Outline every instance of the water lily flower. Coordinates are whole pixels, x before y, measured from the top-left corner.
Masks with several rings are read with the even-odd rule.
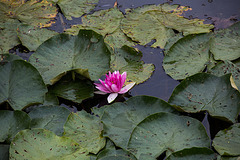
[[[119,94],[123,94],[130,90],[135,84],[135,82],[133,82],[125,86],[124,85],[124,84],[126,80],[127,74],[128,73],[124,72],[121,74],[120,75],[119,71],[114,71],[112,74],[109,70],[109,74],[107,75],[106,73],[106,78],[103,82],[100,78],[99,81],[102,83],[94,83],[99,91],[94,92],[94,93],[99,94],[104,94],[102,95],[109,94],[108,99],[107,97],[108,103],[109,103],[113,102],[118,95]]]

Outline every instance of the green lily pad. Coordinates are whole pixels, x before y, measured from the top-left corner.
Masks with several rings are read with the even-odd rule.
[[[82,16],[83,14],[88,13],[92,10],[94,9],[97,4],[99,0],[67,0],[58,0],[57,4],[60,6],[61,10],[66,18],[69,20],[72,20],[72,16],[73,17],[77,18]]]
[[[5,22],[0,22],[0,35],[1,39],[0,44],[0,54],[8,54],[9,49],[10,49],[19,44],[20,44],[20,42],[17,36],[17,25],[19,25],[20,24],[18,20],[11,19]],[[0,3],[1,5],[1,1]]]
[[[229,128],[218,132],[213,140],[213,146],[220,155],[229,156],[240,156],[240,123],[236,123]]]
[[[75,141],[68,137],[59,137],[57,136],[52,132],[48,130],[42,129],[32,129],[30,130],[24,130],[19,132],[15,137],[10,146],[10,151],[9,149],[10,157],[8,158],[13,159],[21,160],[28,159],[34,160],[45,159],[54,159],[75,160],[90,160],[90,158],[85,154],[87,154],[86,150],[79,146],[79,144],[75,142]]]
[[[230,61],[225,61],[218,63],[215,67],[211,68],[208,72],[217,76],[220,76],[231,73],[233,78],[233,80],[238,90],[240,89],[240,66],[235,65],[235,64]]]
[[[49,27],[54,23],[53,21],[57,14],[57,9],[53,3],[49,1],[45,0],[41,1],[35,0],[23,1],[17,0],[19,1],[13,0],[5,0],[0,2],[0,9],[1,7],[0,15],[1,19],[0,22],[4,22],[8,20],[9,19],[16,19],[23,23],[26,23],[34,26],[41,27]]]
[[[10,62],[16,60],[22,60],[22,58],[17,55],[11,54],[0,54],[0,64],[4,64],[8,62]]]
[[[2,144],[0,144],[0,154],[1,160],[9,160],[9,151],[10,145]]]
[[[216,160],[217,155],[211,150],[207,148],[200,148],[192,147],[194,148],[189,148],[178,151],[173,153],[168,157],[167,158],[166,160]]]
[[[70,79],[71,77],[64,76],[61,80],[52,86],[49,87],[49,92],[52,94],[65,99],[70,100],[77,103],[81,103],[83,100],[88,98],[93,97],[94,87],[92,83],[88,80],[84,79],[82,80],[78,79],[72,80]]]
[[[104,136],[106,136],[110,138],[116,145],[122,148],[126,149],[131,133],[133,130],[138,124],[140,122],[145,118],[150,115],[159,112],[175,112],[175,110],[169,104],[162,100],[154,97],[146,96],[136,96],[129,99],[123,103],[115,103],[111,105],[105,109],[101,119],[104,125]]]
[[[160,113],[152,114],[139,123],[134,129],[131,135],[128,145],[128,150],[138,158],[142,154],[146,154],[151,157],[156,158],[165,151],[167,151],[166,154],[169,155],[174,152],[176,152],[186,148],[199,147],[210,147],[210,140],[203,125],[198,120],[188,117],[175,115],[175,114],[164,112]]]
[[[89,114],[84,111],[80,111],[82,112],[72,113],[70,114],[64,126],[64,135],[73,139],[77,142],[83,147],[87,149],[87,151],[95,154],[97,153],[105,146],[106,140],[102,135],[102,125],[99,118]]]
[[[236,157],[231,157],[225,156],[227,157],[221,156],[219,156],[217,160],[240,160],[240,156]]]
[[[47,29],[41,28],[36,27],[25,24],[20,24],[22,25],[19,25],[17,30],[18,36],[24,46],[28,48],[31,51],[35,51],[43,42],[52,37],[55,35],[59,34],[58,33]]]
[[[118,70],[121,72],[127,72],[127,76],[126,83],[127,84],[131,82],[136,82],[136,84],[142,83],[143,82],[150,78],[155,68],[153,64],[144,64],[144,62],[140,60],[142,56],[142,53],[133,48],[127,46],[123,46],[121,49],[117,48],[113,50],[110,51],[112,51],[111,60],[111,66],[112,70]]]
[[[234,60],[240,57],[240,45],[239,47],[240,39],[239,35],[240,33],[240,22],[238,22],[228,28],[214,32],[214,36],[211,40],[211,45],[210,50],[213,54],[214,55],[214,59],[219,60]]]
[[[45,97],[44,101],[43,106],[55,105],[59,105],[59,101],[56,95],[55,95],[51,93],[47,92],[45,95]]]
[[[1,78],[0,85],[0,103],[5,102],[5,101],[9,103],[14,110],[21,110],[32,104],[43,103],[45,94],[47,91],[47,89],[42,79],[42,78],[36,69],[30,64],[29,63],[22,60],[15,60],[4,65],[0,66],[0,80]]]
[[[24,129],[28,129],[29,128],[31,119],[30,118],[25,112],[19,111],[15,111],[1,110],[0,113],[0,120],[1,118],[0,124],[1,128],[0,137],[0,142],[5,142],[10,143],[15,135],[20,131]]]
[[[70,113],[71,112],[67,109],[63,107],[59,106],[40,106],[42,107],[38,107],[33,110],[28,114],[32,120],[31,121],[31,128],[40,128],[47,129],[55,133],[56,135],[61,136],[64,130],[63,131],[63,126],[65,123]]]
[[[210,32],[210,28],[211,29],[215,27],[212,25],[203,24],[203,21],[198,19],[189,20],[179,15],[186,11],[190,8],[182,6],[180,8],[178,5],[170,5],[166,4],[154,5],[148,5],[134,9],[128,10],[126,12],[126,17],[121,22],[121,28],[124,33],[135,41],[138,41],[142,46],[150,42],[154,39],[157,41],[151,47],[158,47],[164,48],[169,39],[175,35],[173,29],[183,33],[184,35],[202,33]]]
[[[166,73],[172,77],[173,79],[178,80],[183,79],[187,77],[203,71],[210,60],[209,49],[209,44],[208,46],[209,38],[209,34],[201,34],[199,35],[193,35],[187,36],[181,39],[171,47],[165,56],[163,60],[163,67]]]
[[[208,111],[211,116],[222,119],[222,120],[229,121],[234,123],[236,121],[240,108],[240,93],[236,90],[232,88],[230,81],[230,74],[225,75],[221,77],[218,77],[210,74],[204,73],[200,73],[193,76],[187,78],[180,83],[174,90],[169,100],[169,103],[174,106],[178,110],[191,113],[195,113],[203,111]]]
[[[87,30],[81,30],[77,36],[72,36],[64,34],[60,34],[53,37],[48,40],[41,45],[34,54],[32,54],[29,60],[39,71],[42,76],[45,83],[48,84],[52,84],[59,80],[67,71],[73,70],[92,80],[97,80],[105,73],[110,70],[109,65],[110,57],[110,53],[103,41],[103,37],[93,31]]]

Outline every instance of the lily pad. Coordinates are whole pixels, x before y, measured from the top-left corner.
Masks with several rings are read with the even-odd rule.
[[[9,19],[16,19],[23,23],[26,23],[34,26],[41,27],[49,27],[54,23],[53,21],[57,14],[57,9],[53,3],[49,1],[45,0],[41,1],[36,0],[22,1],[9,0],[5,0],[0,2],[0,9],[1,7],[0,15],[1,19],[0,22],[4,22],[8,20]]]
[[[238,22],[228,28],[214,32],[214,36],[211,40],[211,45],[210,50],[213,54],[214,55],[214,59],[219,60],[234,60],[240,57],[240,45],[239,47],[240,39],[239,35],[240,33],[240,22]]]
[[[70,100],[77,103],[81,103],[83,100],[88,98],[93,97],[94,87],[92,83],[89,80],[85,79],[86,80],[82,79],[83,80],[78,79],[72,80],[71,77],[67,76],[64,76],[61,80],[52,86],[49,87],[49,92],[52,94],[65,99]]]
[[[133,48],[127,46],[123,46],[123,47],[119,49],[117,48],[113,50],[110,51],[112,51],[111,60],[111,66],[112,70],[118,70],[121,72],[127,72],[127,75],[126,84],[133,82],[136,82],[136,84],[142,83],[143,82],[150,78],[155,68],[153,64],[144,64],[144,62],[140,60],[142,56],[142,53]]]
[[[166,160],[216,160],[217,155],[211,150],[208,148],[200,148],[192,147],[194,148],[189,148],[178,151],[173,153],[168,157],[167,158]]]
[[[64,34],[60,34],[53,37],[48,40],[41,45],[34,54],[32,54],[29,60],[39,71],[42,76],[45,83],[48,84],[52,84],[59,80],[67,71],[73,70],[92,80],[97,80],[105,73],[110,70],[109,65],[110,57],[110,53],[105,44],[102,36],[98,34],[93,31],[87,30],[80,30],[78,36],[72,36]]]
[[[178,80],[183,79],[187,77],[203,71],[210,60],[209,49],[209,43],[208,45],[210,35],[208,34],[201,34],[199,35],[190,35],[185,37],[181,39],[171,47],[165,56],[163,60],[163,67],[166,73],[172,77],[173,79]]]
[[[218,132],[214,139],[213,140],[213,146],[217,151],[220,155],[227,156],[240,156],[240,123],[236,123],[229,128]]]
[[[240,90],[240,66],[235,65],[235,64],[230,61],[225,61],[218,63],[215,67],[211,68],[208,72],[217,76],[220,76],[231,73],[233,78],[234,84],[231,84],[233,85],[235,84],[236,85],[236,89]]]
[[[115,103],[111,105],[105,109],[101,119],[104,125],[104,136],[108,137],[118,146],[126,149],[131,133],[133,130],[138,124],[140,122],[145,118],[150,115],[159,112],[175,112],[175,110],[169,104],[162,100],[154,97],[146,96],[136,96],[129,99],[123,103]]]
[[[203,125],[197,120],[189,117],[181,116],[176,115],[171,113],[162,112],[160,113],[152,114],[139,123],[134,129],[131,135],[128,145],[128,150],[132,153],[138,158],[142,154],[146,154],[154,158],[156,158],[165,151],[167,151],[166,154],[169,155],[174,152],[176,152],[186,148],[199,147],[210,147],[210,140]]]
[[[10,145],[2,144],[0,144],[0,154],[1,160],[9,160],[9,149]]]
[[[63,131],[63,126],[65,123],[70,113],[71,112],[67,109],[63,107],[59,106],[40,106],[42,107],[38,107],[33,110],[28,114],[32,120],[31,121],[31,128],[40,128],[47,129],[55,133],[56,135],[61,136],[64,130]]]
[[[22,44],[26,47],[31,51],[35,51],[43,42],[52,37],[55,35],[59,34],[58,33],[47,29],[41,28],[36,27],[25,24],[20,24],[22,25],[19,25],[17,30],[19,39],[21,40]]]
[[[17,25],[19,25],[20,24],[18,20],[11,19],[5,22],[0,22],[0,35],[1,39],[0,44],[0,54],[8,54],[9,49],[10,49],[19,44],[20,44],[20,42],[17,36]],[[1,1],[0,3],[1,5]]]
[[[0,120],[1,118],[0,124],[1,128],[0,137],[0,142],[3,142],[10,143],[15,135],[20,131],[24,129],[28,129],[29,128],[31,119],[30,118],[25,112],[19,111],[15,111],[1,110],[0,113]]]
[[[24,130],[19,132],[15,137],[10,146],[10,152],[9,150],[10,155],[10,159],[24,160],[25,159],[37,160],[42,159],[55,159],[76,160],[80,159],[83,160],[90,160],[90,158],[85,154],[87,154],[86,150],[79,146],[80,145],[70,138],[66,137],[59,137],[57,136],[52,132],[48,130],[42,129],[32,129],[30,130]]]
[[[168,5],[166,2],[165,4],[155,5],[148,5],[141,7],[129,10],[126,11],[126,17],[121,22],[121,28],[124,33],[135,41],[138,41],[142,46],[150,42],[154,39],[157,41],[151,47],[158,47],[164,48],[169,39],[175,35],[173,29],[183,33],[184,35],[202,33],[210,32],[210,28],[211,29],[215,27],[212,25],[203,24],[203,21],[198,19],[189,20],[179,15],[186,11],[190,8],[182,6],[180,7],[177,5]]]
[[[73,139],[77,142],[83,147],[87,149],[87,151],[95,154],[99,152],[99,150],[103,148],[105,146],[106,140],[102,135],[102,125],[99,118],[89,114],[84,111],[80,111],[82,112],[72,113],[70,114],[64,126],[64,135]]]
[[[174,90],[169,100],[169,103],[174,106],[178,110],[190,113],[195,113],[203,111],[208,111],[211,116],[227,121],[234,122],[236,121],[240,108],[240,93],[236,90],[232,88],[230,81],[230,74],[225,75],[221,77],[218,77],[210,74],[204,73],[199,73],[187,78],[180,83]]]
[[[1,78],[0,85],[0,103],[5,102],[5,101],[9,103],[14,110],[21,110],[32,104],[43,103],[45,94],[47,91],[47,89],[38,71],[29,63],[22,60],[15,60],[4,65],[0,66],[0,80]]]
[[[77,18],[82,16],[83,14],[88,13],[92,10],[94,9],[97,4],[99,0],[67,0],[58,0],[57,4],[60,6],[61,10],[66,18],[69,20],[72,20],[72,16],[73,17]]]
[[[17,55],[13,54],[0,54],[0,64],[4,64],[8,62],[10,62],[16,60],[22,60],[22,58]]]

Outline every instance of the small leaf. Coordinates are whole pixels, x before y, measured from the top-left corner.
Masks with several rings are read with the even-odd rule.
[[[228,28],[214,32],[214,36],[211,40],[210,42],[211,45],[210,50],[213,54],[214,55],[214,59],[219,60],[234,60],[240,57],[240,45],[239,47],[240,39],[239,35],[240,33],[240,22],[238,22]]]
[[[28,129],[29,128],[31,119],[30,118],[25,112],[19,111],[15,111],[1,110],[0,113],[0,120],[1,118],[0,124],[1,128],[0,137],[0,142],[5,142],[10,143],[15,135],[20,131],[24,129]]]
[[[61,136],[64,130],[63,131],[63,126],[65,123],[70,112],[69,110],[63,107],[59,106],[40,106],[42,107],[38,107],[33,110],[28,114],[32,120],[31,121],[31,128],[40,128],[47,129],[55,133],[56,135]]]
[[[236,90],[232,88],[230,81],[230,74],[219,77],[210,74],[204,73],[199,73],[187,78],[180,83],[174,90],[169,100],[169,103],[174,106],[178,110],[190,113],[195,113],[203,111],[208,111],[211,116],[227,121],[234,122],[236,121],[240,108],[240,93]]]
[[[198,120],[188,117],[175,115],[175,114],[164,112],[153,114],[149,116],[139,123],[134,129],[131,135],[131,137],[128,143],[128,150],[138,158],[139,158],[141,154],[145,154],[151,157],[156,158],[165,151],[167,156],[174,152],[176,152],[186,148],[199,147],[210,147],[210,140],[203,125]]]
[[[41,28],[36,27],[25,24],[22,24],[18,26],[18,31],[17,29],[18,36],[24,46],[28,48],[31,51],[35,51],[43,42],[52,37],[55,35],[59,34],[58,33],[47,29]]]
[[[0,85],[0,103],[5,102],[5,101],[9,103],[14,110],[21,110],[30,105],[33,104],[43,103],[45,94],[47,91],[47,89],[42,79],[42,78],[36,69],[29,63],[22,60],[17,60],[10,62],[2,66],[0,64],[0,80],[1,78]]]
[[[240,123],[236,123],[229,128],[218,132],[213,140],[213,146],[217,151],[220,155],[227,156],[240,156]]]
[[[84,147],[85,148],[90,152],[95,154],[99,152],[99,150],[103,148],[105,145],[105,141],[106,141],[104,137],[102,137],[102,125],[99,118],[89,114],[84,111],[80,111],[82,112],[72,113],[70,114],[64,126],[64,135],[73,139],[80,144],[80,146]]]
[[[83,14],[88,13],[93,9],[94,9],[97,4],[99,0],[79,0],[81,1],[75,0],[58,0],[57,4],[60,6],[61,10],[65,16],[68,20],[72,20],[71,16],[77,18],[82,16]]]

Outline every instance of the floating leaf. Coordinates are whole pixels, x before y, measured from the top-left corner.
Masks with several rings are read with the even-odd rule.
[[[203,71],[205,68],[207,63],[210,61],[209,48],[208,41],[209,43],[209,34],[202,34],[198,35],[193,35],[187,36],[181,39],[171,47],[165,56],[163,60],[163,67],[166,73],[172,77],[173,79],[178,80],[183,79],[187,77]]]
[[[9,19],[16,19],[20,21],[21,22],[29,24],[34,26],[41,27],[49,27],[54,23],[53,21],[57,14],[57,8],[50,2],[46,0],[39,1],[37,0],[22,1],[18,0],[19,1],[11,0],[5,0],[0,2],[0,6],[1,10],[0,13],[0,17],[2,17],[0,21],[1,22],[7,21]]]
[[[23,109],[29,105],[39,103],[43,103],[45,93],[47,92],[47,89],[42,79],[42,78],[36,69],[30,64],[29,63],[22,60],[17,60],[10,62],[2,66],[0,64],[0,80],[1,78],[0,85],[0,103],[5,102],[5,101],[9,103],[14,110],[19,110]]]
[[[189,20],[179,15],[186,11],[190,9],[187,7],[180,7],[177,5],[169,5],[165,3],[160,5],[148,5],[134,9],[128,10],[126,12],[126,17],[121,22],[121,28],[124,33],[135,41],[139,41],[142,46],[150,42],[154,39],[157,41],[151,46],[154,47],[160,46],[163,49],[169,39],[175,35],[173,29],[180,31],[178,32],[183,32],[184,35],[201,33],[210,32],[210,28],[211,29],[215,27],[212,25],[203,24],[203,21],[198,19]]]
[[[229,128],[218,132],[213,140],[213,146],[217,151],[220,155],[229,156],[240,156],[240,123],[236,123]]]
[[[10,145],[2,144],[0,144],[0,154],[1,160],[9,160],[9,149]]]
[[[84,147],[85,148],[90,152],[95,154],[99,152],[99,150],[103,148],[105,145],[105,141],[106,141],[104,137],[102,137],[102,126],[99,118],[89,114],[84,111],[80,111],[82,112],[72,113],[70,114],[64,126],[64,136],[70,137],[80,144],[80,146]]]
[[[207,148],[200,148],[192,147],[194,148],[189,148],[178,151],[173,153],[168,157],[167,158],[166,160],[216,160],[216,156],[217,157],[215,153],[211,150]]]
[[[69,77],[63,77],[61,80],[49,88],[49,91],[50,93],[62,98],[73,101],[74,102],[81,103],[82,101],[83,100],[88,98],[93,97],[94,88],[91,82],[90,81],[85,79],[86,80],[75,79],[74,81],[68,78],[71,78]]]
[[[180,83],[174,90],[169,100],[169,103],[174,106],[178,110],[191,113],[195,113],[203,111],[208,111],[211,116],[222,119],[227,121],[234,122],[236,121],[240,108],[240,93],[236,90],[232,88],[230,81],[230,74],[219,77],[210,74],[204,73],[200,73],[187,78]]]
[[[66,18],[69,20],[72,20],[71,16],[77,18],[82,16],[83,14],[88,13],[92,10],[94,9],[97,4],[99,0],[67,0],[58,0],[57,4],[60,6],[61,10]]]
[[[112,70],[118,70],[121,72],[127,72],[127,82],[126,84],[130,82],[136,82],[136,84],[142,83],[143,82],[147,80],[151,75],[154,70],[154,65],[152,64],[144,64],[144,62],[140,60],[142,56],[142,53],[133,48],[127,46],[123,46],[123,47],[119,49],[117,48],[113,50],[110,51],[112,51],[111,60],[111,66]]]
[[[239,91],[240,87],[240,66],[235,65],[235,64],[230,61],[225,61],[218,63],[215,67],[211,68],[208,72],[217,76],[221,76],[229,73],[232,73],[233,81],[233,82],[236,86]]]
[[[55,36],[44,42],[30,58],[30,62],[38,69],[44,80],[45,84],[52,84],[59,80],[67,71],[73,70],[92,80],[97,80],[105,73],[110,70],[109,65],[110,57],[110,53],[105,44],[102,36],[92,31],[88,30],[81,30],[77,36],[72,36],[64,34],[60,34]]]
[[[0,113],[0,120],[1,118],[0,124],[1,128],[0,137],[0,142],[4,142],[10,143],[14,136],[20,131],[24,129],[28,129],[29,128],[31,119],[30,118],[25,112],[19,111],[15,111],[1,110]]]
[[[17,20],[12,19],[5,22],[0,22],[0,35],[1,39],[0,44],[0,54],[4,54],[8,53],[9,49],[10,49],[19,44],[20,44],[20,42],[17,36],[17,26],[19,23],[19,21]],[[0,3],[1,5],[1,1]]]
[[[53,132],[43,129],[32,129],[30,130],[24,130],[19,132],[15,137],[10,146],[10,159],[15,159],[20,160],[29,159],[33,160],[44,159],[55,159],[76,160],[90,160],[90,158],[85,154],[87,154],[86,150],[80,147],[78,143],[68,137],[60,137],[56,136]]]
[[[104,136],[108,137],[118,146],[126,149],[126,147],[132,131],[137,125],[140,122],[145,118],[150,115],[159,112],[173,112],[175,111],[169,104],[162,100],[154,97],[146,96],[136,96],[127,100],[126,102],[122,103],[115,103],[111,105],[105,109],[101,119],[104,125]]]
[[[18,26],[18,36],[24,46],[28,48],[31,51],[35,51],[43,42],[52,37],[55,35],[59,34],[58,33],[47,29],[41,28],[36,27],[25,24],[22,24]]]
[[[18,59],[22,60],[22,58],[17,55],[13,54],[0,54],[0,64],[2,64],[16,60],[20,60]]]
[[[214,59],[219,60],[234,60],[240,57],[240,45],[239,47],[240,39],[239,35],[240,33],[240,22],[238,22],[228,28],[221,30],[216,31],[214,32],[214,36],[211,40],[210,42],[211,45],[210,50],[213,54],[214,55]]]
[[[146,154],[154,158],[156,158],[165,151],[167,155],[171,154],[172,152],[176,152],[186,148],[199,147],[210,147],[210,140],[203,125],[198,120],[188,117],[180,116],[170,113],[162,112],[160,113],[152,114],[139,123],[135,128],[132,133],[128,145],[128,150],[132,153],[138,158],[142,154]]]
[[[63,126],[65,123],[70,112],[69,110],[63,107],[59,106],[40,106],[42,107],[38,107],[33,110],[28,114],[32,120],[31,123],[31,128],[40,128],[47,129],[55,133],[56,135],[61,136],[63,132]]]

